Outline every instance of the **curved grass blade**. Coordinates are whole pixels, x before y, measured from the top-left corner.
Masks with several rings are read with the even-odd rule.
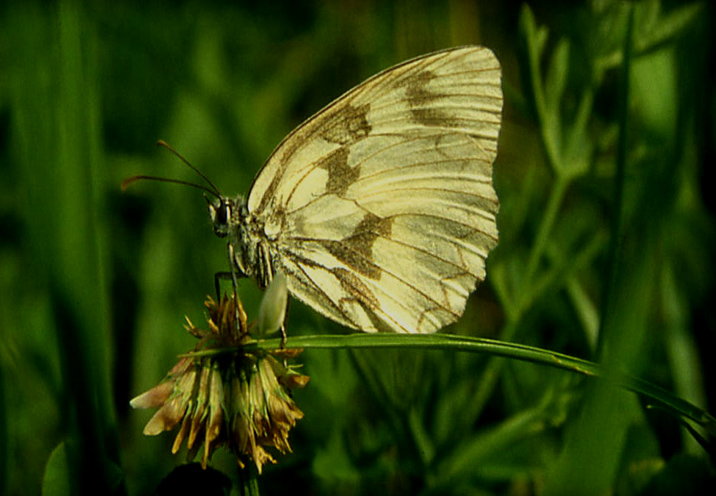
[[[527,345],[474,337],[443,334],[410,335],[382,334],[324,335],[308,336],[289,338],[285,344],[286,349],[299,348],[322,349],[371,348],[393,348],[456,351],[485,354],[514,359],[577,373],[586,376],[604,380],[642,396],[663,410],[701,426],[706,432],[706,439],[713,439],[716,435],[716,419],[712,415],[698,407],[649,382],[634,376],[607,369],[596,363],[564,354]],[[280,339],[271,339],[253,342],[246,346],[262,349],[277,349],[280,345]],[[221,353],[232,352],[228,348]]]

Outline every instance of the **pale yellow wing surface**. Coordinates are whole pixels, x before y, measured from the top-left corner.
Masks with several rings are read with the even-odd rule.
[[[446,50],[414,59],[386,70],[357,86],[302,124],[279,145],[256,178],[247,201],[248,209],[263,225],[273,259],[286,276],[290,294],[343,325],[366,331],[433,332],[461,317],[468,296],[485,276],[485,260],[498,239],[496,220],[498,201],[492,183],[492,164],[496,156],[502,106],[500,64],[490,50],[476,46]]]

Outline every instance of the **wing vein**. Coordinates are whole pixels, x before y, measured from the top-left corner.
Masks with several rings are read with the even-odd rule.
[[[448,308],[411,283],[400,277],[393,272],[379,265],[373,260],[356,250],[349,248],[349,250],[357,256],[365,261],[369,264],[394,278],[394,279],[399,281],[409,288],[437,306],[438,307],[447,311],[457,318],[461,315],[455,313],[452,309]],[[453,266],[468,274],[473,275],[466,271],[464,267],[461,267],[450,262],[443,260],[428,252],[423,252],[429,255]],[[303,241],[310,242],[319,242],[327,240],[307,238]],[[405,246],[418,250],[417,247],[405,244]],[[300,241],[300,238],[292,238],[296,241]],[[410,308],[401,304],[406,309]],[[361,288],[354,288],[358,290]],[[393,300],[399,303],[397,300]]]

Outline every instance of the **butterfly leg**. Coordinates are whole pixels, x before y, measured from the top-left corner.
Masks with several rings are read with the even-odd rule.
[[[279,349],[281,350],[285,349],[285,347],[287,340],[287,335],[286,333],[285,324],[282,324],[280,328],[281,338],[280,345]]]
[[[236,302],[238,299],[238,284],[237,271],[235,262],[234,249],[233,245],[230,241],[227,245],[228,249],[229,266],[231,270],[230,274],[232,282],[233,296]],[[239,307],[238,302],[235,306],[235,324],[237,336],[240,332]]]
[[[215,294],[216,292],[217,302],[221,300],[221,280],[226,280],[231,279],[232,273],[227,271],[225,272],[219,272],[215,273],[214,278]]]
[[[290,301],[290,299],[287,299],[286,304],[284,309],[284,313],[285,317],[281,325],[280,330],[281,336],[280,349],[284,350],[287,340],[286,325],[286,321],[288,317],[288,313]]]

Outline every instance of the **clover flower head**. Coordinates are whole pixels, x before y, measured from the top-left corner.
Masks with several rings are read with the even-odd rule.
[[[200,329],[187,320],[186,329],[199,340],[193,351],[181,357],[160,384],[133,399],[130,404],[135,408],[160,408],[142,430],[145,435],[155,435],[179,427],[171,452],[176,453],[186,439],[189,460],[193,459],[203,446],[201,462],[204,468],[216,449],[224,446],[236,454],[239,465],[243,468],[245,459],[253,461],[260,474],[265,463],[277,463],[270,450],[286,453],[292,451],[287,438],[290,430],[303,415],[291,397],[290,389],[305,387],[309,378],[284,363],[286,359],[296,357],[301,351],[280,349],[267,351],[251,345],[254,341],[249,334],[246,314],[239,299],[223,297],[219,303],[208,297],[206,303],[208,329]]]

